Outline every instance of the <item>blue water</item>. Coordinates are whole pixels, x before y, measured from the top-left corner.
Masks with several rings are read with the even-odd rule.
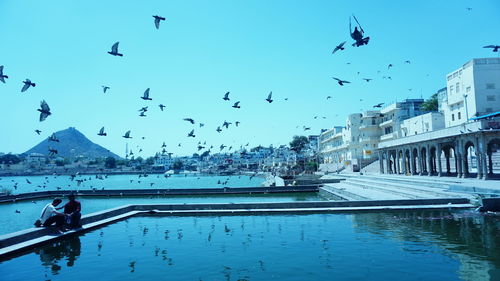
[[[500,245],[498,216],[486,216],[469,212],[459,213],[414,211],[410,212],[299,215],[195,217],[136,217],[104,227],[74,238],[44,246],[18,257],[0,263],[0,274],[2,280],[134,280],[138,278],[145,280],[399,280],[500,280]]]
[[[115,189],[129,189],[168,188],[172,189],[183,188],[214,188],[227,186],[230,187],[259,187],[265,180],[260,177],[238,176],[213,176],[173,175],[167,178],[162,175],[153,174],[146,177],[139,177],[139,175],[113,175],[99,179],[91,175],[84,175],[78,176],[71,180],[70,176],[39,176],[17,177],[0,177],[0,189],[4,189],[8,190],[14,194],[38,191],[51,191],[60,189],[69,190]],[[226,183],[225,186],[217,182]]]

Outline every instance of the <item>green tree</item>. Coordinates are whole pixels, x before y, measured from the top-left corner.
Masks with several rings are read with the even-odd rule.
[[[152,165],[154,164],[155,160],[155,158],[153,157],[148,157],[145,161],[146,164],[151,166]]]
[[[310,161],[306,163],[305,166],[306,171],[308,171],[312,172],[317,171],[318,167],[318,163],[315,161]]]
[[[292,141],[290,143],[290,148],[291,150],[297,152],[295,153],[299,153],[307,146],[305,145],[309,144],[309,139],[305,136],[294,136]]]
[[[180,170],[182,169],[184,165],[182,161],[180,160],[175,160],[172,166],[173,169],[176,170]]]
[[[107,157],[105,161],[105,167],[109,169],[117,168],[116,167],[116,159],[113,157]]]
[[[3,164],[17,164],[22,160],[16,155],[14,155],[10,153],[8,154],[7,154],[0,156],[0,163]]]
[[[438,111],[438,98],[437,94],[438,93],[434,94],[421,105],[421,109],[424,111]]]

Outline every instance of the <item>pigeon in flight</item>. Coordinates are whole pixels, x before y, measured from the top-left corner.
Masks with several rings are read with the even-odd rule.
[[[384,103],[379,103],[375,105],[374,104],[373,108],[381,108]]]
[[[140,113],[139,116],[142,117],[146,117],[145,112],[144,111]]]
[[[228,92],[230,91],[226,92],[223,98],[223,100],[228,101],[230,100],[229,96],[230,92]]]
[[[59,142],[60,142],[58,138],[56,136],[54,132],[48,139],[48,141]]]
[[[344,42],[343,42],[336,46],[332,52],[332,54],[333,54],[338,51],[340,50],[344,50],[345,48],[343,47],[346,42],[345,40]]]
[[[153,17],[155,20],[154,21],[156,29],[159,29],[160,27],[160,21],[165,21],[165,18],[157,15],[154,15]]]
[[[144,93],[142,97],[141,98],[141,99],[146,100],[152,100],[149,96],[149,94],[150,88],[147,88]]]
[[[159,105],[159,106],[161,110],[162,112],[166,106],[162,104]]]
[[[37,109],[40,113],[39,122],[44,121],[48,116],[52,114],[48,105],[45,101],[44,99],[41,103],[40,108],[41,109]]]
[[[363,80],[367,81],[365,82],[369,82],[374,79],[368,78],[363,78]]]
[[[166,147],[166,145],[164,141],[161,147],[164,148]]]
[[[272,91],[271,91],[266,99],[267,102],[272,103],[273,102],[272,97]]]
[[[39,136],[42,131],[38,129],[36,129],[35,131]]]
[[[304,127],[304,129],[303,127],[304,131],[311,130],[311,128],[309,127]]]
[[[216,130],[219,134],[221,131],[222,131],[219,125]]]
[[[191,137],[195,137],[194,130],[194,129],[186,136]]]
[[[195,124],[195,121],[191,118],[185,118],[182,120],[190,122],[191,124]]]
[[[333,77],[332,78],[337,81],[340,86],[343,86],[345,82],[346,83],[350,83],[349,81],[343,80]]]
[[[410,64],[411,62],[408,60],[405,61],[406,64]]]
[[[48,148],[49,152],[49,156],[55,156],[53,155],[58,154],[58,151],[56,149],[50,147]]]
[[[103,93],[106,93],[107,90],[111,88],[107,86],[102,86],[103,90]]]
[[[226,127],[227,130],[229,126],[229,125],[233,124],[230,122],[224,121],[223,125],[221,126]]]
[[[102,127],[97,135],[102,136],[107,136],[107,133],[104,132],[104,127]]]
[[[0,65],[0,81],[4,83],[5,83],[5,80],[3,79],[8,78],[8,76],[3,74],[3,70],[4,66],[2,65]]]
[[[238,102],[234,103],[235,104],[231,107],[236,108],[238,108],[236,109],[241,108],[239,105],[240,101],[236,101]]]
[[[326,99],[328,100],[332,98],[331,96],[327,96]]]
[[[240,121],[236,121],[235,123],[236,127],[238,127],[240,123]]]
[[[130,136],[130,130],[126,132],[124,136],[121,137],[125,138],[133,138],[131,137]]]
[[[500,45],[490,45],[482,47],[485,48],[492,48],[493,50],[493,52],[498,52],[499,48],[500,50]]]
[[[221,144],[220,147],[220,151],[222,151],[226,146],[223,144]]]
[[[118,50],[119,42],[116,42],[116,44],[115,42],[111,48],[111,52],[107,52],[110,54],[114,56],[118,56],[122,57],[124,55],[118,52]]]
[[[144,107],[143,107],[137,111],[141,112],[147,112],[148,110],[148,106]]]
[[[388,67],[389,70],[392,66],[393,68],[393,64],[389,64]]]
[[[23,80],[24,85],[21,90],[21,92],[26,92],[24,91],[28,90],[29,87],[35,87],[36,85],[36,84],[32,82],[28,79],[27,78],[24,82]]]

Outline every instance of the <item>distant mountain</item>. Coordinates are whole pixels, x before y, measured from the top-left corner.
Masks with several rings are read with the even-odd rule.
[[[49,141],[48,138],[44,140],[23,154],[38,153],[45,155],[49,154],[49,147],[56,149],[58,152],[57,156],[70,158],[71,157],[83,156],[89,158],[115,157],[115,158],[119,159],[122,158],[99,145],[92,142],[74,127],[73,127],[60,131],[54,133],[59,142]]]

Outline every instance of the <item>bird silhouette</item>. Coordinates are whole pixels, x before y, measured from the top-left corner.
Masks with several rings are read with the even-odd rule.
[[[407,59],[404,63],[408,64],[412,63],[408,60]]]
[[[146,117],[145,112],[144,111],[140,113],[139,116],[142,117]]]
[[[374,104],[373,108],[381,108],[384,103],[379,103],[375,105]]]
[[[166,147],[166,145],[164,141],[161,147],[164,148]]]
[[[30,81],[32,80],[27,79],[24,81],[23,82],[24,84],[21,90],[21,92],[24,92],[29,89],[27,88],[34,87],[37,85],[34,83]]]
[[[199,126],[200,128],[205,126],[205,124],[203,123],[199,123]]]
[[[219,125],[216,130],[219,134],[221,131],[222,131]]]
[[[345,82],[346,83],[350,83],[349,81],[343,80],[333,77],[332,78],[337,81],[340,86],[343,86]]]
[[[332,52],[332,54],[333,54],[338,51],[340,50],[344,50],[345,48],[343,47],[346,42],[345,40],[344,42],[343,42],[336,46]]]
[[[2,65],[0,65],[0,81],[4,83],[5,83],[5,78],[8,78],[8,76],[3,74],[3,70],[4,66]]]
[[[232,107],[234,108],[238,108],[236,109],[241,108],[239,105],[240,101],[237,101],[237,103],[236,101]]]
[[[363,80],[367,81],[365,82],[369,82],[374,79],[368,78],[363,78]]]
[[[235,121],[235,126],[238,127],[241,122],[237,121]]]
[[[230,92],[228,92],[230,91],[226,92],[223,98],[223,100],[228,101],[230,100],[229,96]]]
[[[392,66],[393,68],[393,64],[389,64],[388,67],[389,70]]]
[[[36,129],[35,131],[39,136],[42,131],[38,129]]]
[[[141,112],[147,112],[148,110],[148,106],[144,107],[143,107],[137,111]]]
[[[165,21],[165,18],[157,15],[155,15],[153,16],[156,29],[159,29],[160,27],[160,21]]]
[[[226,127],[227,130],[229,126],[229,125],[233,124],[230,122],[224,121],[223,125],[221,126]]]
[[[130,130],[126,132],[124,136],[121,137],[126,138],[132,139],[131,138],[133,137],[130,137],[130,133],[131,131]]]
[[[49,156],[55,156],[53,155],[58,154],[58,151],[55,149],[51,147],[48,148],[49,152]]]
[[[271,91],[266,99],[266,100],[268,103],[272,103],[273,102],[272,97],[272,91]]]
[[[166,106],[162,104],[159,105],[159,106],[161,110],[162,112]]]
[[[194,129],[186,136],[191,137],[195,137],[194,130]]]
[[[223,144],[221,144],[220,147],[220,151],[222,151],[226,146]]]
[[[106,93],[107,90],[111,88],[107,86],[102,86],[103,90],[103,93]]]
[[[485,48],[492,48],[493,50],[493,52],[498,52],[499,48],[500,50],[500,45],[490,45],[482,47]]]
[[[40,107],[42,108],[38,109],[37,109],[40,113],[39,122],[44,121],[48,116],[52,114],[50,111],[50,107],[48,105],[45,101],[46,100],[42,100]]]
[[[144,93],[142,97],[141,98],[141,99],[146,100],[152,100],[149,96],[149,94],[150,88],[147,88]]]
[[[327,96],[326,98],[327,100],[332,98],[332,96]]]
[[[195,121],[191,118],[185,118],[182,120],[190,122],[191,124],[195,124]]]
[[[114,56],[118,56],[122,57],[124,55],[118,52],[118,50],[119,42],[117,42],[113,44],[111,48],[111,52],[107,52],[110,54]]]
[[[104,132],[104,127],[102,127],[97,135],[100,136],[107,136],[107,133]]]
[[[56,142],[60,142],[59,139],[58,140],[55,134],[56,133],[53,133],[48,139],[48,141]]]

